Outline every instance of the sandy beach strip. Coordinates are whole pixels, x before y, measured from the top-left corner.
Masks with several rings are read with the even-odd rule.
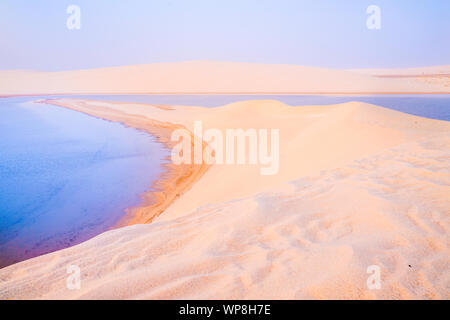
[[[150,187],[151,191],[145,192],[141,197],[143,202],[135,207],[127,209],[126,216],[114,227],[116,228],[128,225],[149,223],[156,217],[162,213],[174,200],[180,196],[208,170],[209,165],[205,164],[187,164],[175,165],[170,163],[170,159],[165,159],[169,162],[161,164],[165,171]],[[178,129],[185,129],[182,125],[159,121],[145,117],[141,117],[105,107],[114,104],[120,105],[120,102],[93,102],[88,100],[84,101],[78,101],[76,107],[69,102],[62,100],[47,99],[39,102],[58,106],[81,112],[94,117],[109,121],[118,122],[126,126],[145,131],[153,136],[170,151],[174,144],[170,137],[172,131]],[[152,107],[164,110],[172,110],[169,106],[152,105]],[[195,138],[192,134],[192,142]]]
[[[450,243],[449,239],[450,145],[450,122],[427,119],[364,103],[353,102],[336,105],[291,107],[275,100],[243,101],[216,108],[177,106],[166,107],[132,103],[121,103],[76,99],[59,99],[48,102],[108,120],[121,122],[167,139],[168,133],[160,133],[161,128],[185,128],[192,133],[194,120],[202,120],[204,129],[249,128],[280,128],[280,169],[277,175],[261,176],[258,165],[213,165],[184,183],[179,196],[165,197],[160,208],[135,214],[136,220],[153,223],[128,226],[106,232],[79,245],[0,269],[0,299],[327,299],[448,299]],[[83,273],[80,291],[66,288],[67,265],[78,265]],[[367,288],[367,268],[374,265],[380,268],[382,281],[379,291]],[[191,174],[195,169],[186,168],[182,171],[171,168],[175,182],[179,174]]]

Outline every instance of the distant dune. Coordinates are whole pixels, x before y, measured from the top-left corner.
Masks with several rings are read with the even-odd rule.
[[[350,72],[363,75],[367,75],[383,79],[410,80],[425,84],[427,86],[432,85],[430,86],[443,87],[442,92],[448,92],[450,88],[450,66],[436,66],[434,67],[418,68],[396,69],[359,69],[347,70]]]
[[[370,75],[399,75],[406,76],[423,75],[427,76],[438,75],[446,75],[450,76],[450,65],[445,66],[437,66],[417,68],[402,68],[380,69],[351,69],[347,70],[347,71]]]
[[[276,101],[246,101],[215,108],[173,106],[169,108],[142,104],[102,102],[66,99],[53,102],[92,115],[136,126],[136,119],[151,126],[156,121],[184,127],[192,131],[193,120],[202,119],[205,128],[280,128],[280,170],[278,175],[261,176],[257,167],[249,165],[214,165],[186,190],[151,224],[130,226],[106,232],[80,245],[16,264],[0,270],[0,299],[23,298],[86,299],[142,299],[322,299],[326,298],[351,299],[449,299],[449,248],[450,122],[422,118],[367,104],[355,102],[329,106],[291,107]],[[66,267],[74,264],[81,268],[81,290],[67,290],[66,285]],[[379,291],[367,288],[367,268],[374,265],[380,268],[382,281]]]
[[[0,71],[0,95],[42,94],[123,93],[286,93],[405,93],[435,93],[450,92],[448,81],[441,81],[426,82],[413,78],[382,78],[375,76],[378,72],[355,70],[336,70],[292,65],[221,62],[203,61],[193,61],[176,63],[163,63],[84,70],[56,72],[43,72],[19,70],[15,71]],[[395,70],[395,74],[409,74],[411,70]],[[436,72],[450,69],[447,67],[433,68]],[[419,72],[423,69],[419,69],[412,72]]]

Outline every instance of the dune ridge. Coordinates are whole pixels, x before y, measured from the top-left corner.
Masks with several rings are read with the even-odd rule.
[[[291,107],[272,100],[239,102],[216,108],[176,106],[165,107],[131,103],[116,103],[70,99],[62,99],[51,102],[132,126],[131,118],[153,120],[192,130],[193,120],[202,120],[205,128],[280,128],[280,172],[273,176],[261,176],[257,167],[249,165],[213,165],[150,224],[129,226],[109,231],[79,245],[0,269],[0,299],[106,299],[209,299],[411,299],[449,299],[449,252],[450,130],[450,122],[427,119],[359,102],[328,106]],[[66,285],[66,267],[73,264],[82,268],[81,290],[67,290]],[[367,266],[380,266],[382,282],[380,291],[367,289]]]
[[[215,94],[268,94],[311,94],[326,93],[330,94],[387,93],[450,93],[448,83],[439,78],[437,81],[426,82],[413,78],[380,78],[366,72],[320,68],[294,65],[245,63],[213,61],[190,61],[173,63],[161,63],[82,70],[51,72],[20,70],[0,71],[0,95],[5,96],[15,95],[86,94],[192,94],[200,93]],[[395,71],[401,74],[411,72],[407,69]],[[419,69],[426,70],[431,68]]]

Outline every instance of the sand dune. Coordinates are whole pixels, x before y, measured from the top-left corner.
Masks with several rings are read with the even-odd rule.
[[[424,75],[428,76],[435,75],[446,75],[450,76],[450,65],[446,65],[444,66],[437,66],[417,68],[401,68],[379,69],[348,69],[347,71],[363,74],[372,75],[400,75],[405,76]]]
[[[427,85],[438,86],[445,89],[442,91],[448,92],[450,85],[450,66],[433,66],[435,67],[414,68],[398,69],[394,68],[390,69],[358,69],[348,70],[348,71],[356,74],[373,76],[378,78],[389,79],[405,80],[407,79],[423,83]]]
[[[163,63],[84,70],[56,72],[45,72],[18,70],[14,71],[0,71],[0,95],[43,94],[53,94],[76,93],[80,94],[99,93],[110,93],[114,94],[125,93],[386,93],[421,92],[425,93],[436,92],[450,92],[448,83],[435,82],[430,83],[411,78],[403,78],[395,79],[374,77],[366,72],[357,72],[291,65],[274,65],[262,64],[204,61],[191,61],[193,62]]]
[[[54,298],[58,299],[91,298],[136,298],[297,299],[347,298],[354,299],[427,299],[448,298],[449,270],[450,155],[450,123],[413,116],[371,105],[356,102],[332,106],[290,107],[276,101],[247,101],[211,109],[177,106],[166,108],[141,104],[96,102],[62,98],[54,103],[100,117],[133,125],[132,119],[146,119],[192,129],[193,120],[202,120],[206,128],[280,128],[280,172],[273,176],[261,176],[257,167],[248,165],[214,165],[195,183],[188,188],[151,224],[130,226],[109,231],[80,245],[16,264],[0,270],[0,298]],[[81,267],[82,281],[80,290],[67,290],[66,285],[66,269],[69,264]],[[371,265],[380,266],[382,282],[380,290],[368,290],[366,268]]]

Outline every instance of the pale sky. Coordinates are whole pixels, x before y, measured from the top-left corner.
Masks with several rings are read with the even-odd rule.
[[[210,60],[291,64],[337,68],[371,68],[414,67],[450,64],[450,0],[312,0],[308,1],[294,0],[170,0],[69,0],[0,0],[0,69],[31,69],[52,71],[164,62],[195,60]],[[81,10],[81,30],[69,30],[65,24],[69,16],[65,11],[70,4],[78,5]],[[369,5],[377,5],[381,11],[381,30],[369,30],[366,25],[367,16],[366,10]]]

